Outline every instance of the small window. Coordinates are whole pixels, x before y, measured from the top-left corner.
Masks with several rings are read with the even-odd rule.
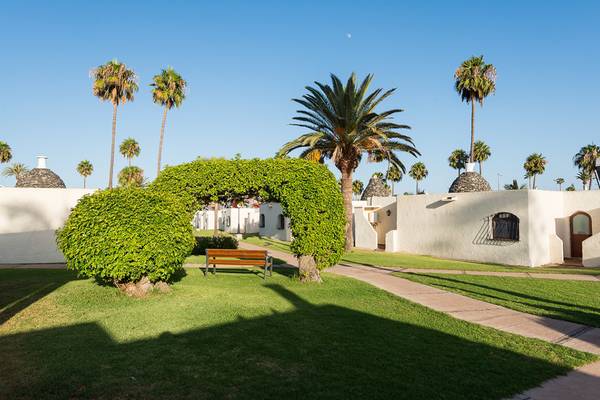
[[[226,226],[229,227],[231,226],[231,218],[229,215],[226,220]]]
[[[503,212],[494,215],[492,219],[492,237],[494,240],[519,241],[519,218],[513,214],[509,213]]]
[[[572,233],[575,234],[587,235],[591,235],[591,222],[590,217],[586,214],[580,212],[573,215],[571,220],[572,228]]]
[[[264,214],[260,214],[259,221],[259,226],[260,228],[264,228],[265,226],[265,216]]]
[[[278,217],[278,222],[277,229],[282,230],[285,228],[285,219],[283,215],[281,214],[279,214]]]

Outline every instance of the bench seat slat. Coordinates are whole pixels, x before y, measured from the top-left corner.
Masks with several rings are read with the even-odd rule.
[[[263,259],[259,260],[255,259],[235,259],[213,258],[208,258],[208,265],[235,265],[258,266],[265,266],[265,260]]]
[[[223,249],[207,249],[206,252],[207,256],[212,257],[232,257],[259,258],[263,258],[267,256],[267,251],[261,250],[245,250]]]

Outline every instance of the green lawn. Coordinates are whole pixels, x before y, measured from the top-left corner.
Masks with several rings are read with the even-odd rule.
[[[325,274],[323,284],[302,284],[297,279],[278,274],[265,282],[255,273],[222,273],[204,278],[197,270],[189,270],[175,282],[171,294],[155,294],[143,299],[127,298],[111,286],[100,286],[61,270],[0,270],[0,398],[21,399],[112,398],[177,399],[233,398],[341,398],[452,399],[501,399],[537,385],[550,378],[597,358],[573,350],[467,323],[403,300],[359,281]]]
[[[600,328],[600,282],[566,281],[543,279],[504,277],[458,275],[414,274],[407,274],[397,273],[400,277],[446,290],[455,292],[484,301],[527,313],[576,322]]]
[[[404,253],[387,253],[379,251],[359,250],[354,250],[343,255],[342,261],[379,267],[394,268],[442,269],[447,270],[463,270],[486,271],[511,272],[546,273],[568,273],[579,274],[600,275],[600,268],[545,267],[543,268],[533,268],[459,261],[443,259],[427,256]],[[246,242],[280,251],[289,252],[289,243],[269,238],[263,238],[256,236],[253,236],[242,239]]]

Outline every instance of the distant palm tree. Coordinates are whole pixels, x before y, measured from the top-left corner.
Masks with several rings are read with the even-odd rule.
[[[119,173],[118,177],[120,186],[129,188],[136,187],[141,187],[144,182],[144,171],[140,168],[136,166],[130,166],[122,169]]]
[[[504,187],[505,190],[518,190],[525,189],[526,187],[526,185],[519,185],[516,179],[513,179],[512,183],[510,184],[505,184]]]
[[[364,189],[364,184],[362,181],[358,180],[354,180],[352,184],[352,188],[353,194],[358,198],[363,191]]]
[[[29,169],[25,164],[21,163],[13,163],[12,165],[5,168],[2,173],[3,176],[14,176],[18,181],[22,174],[29,171]]]
[[[0,163],[5,163],[9,162],[12,158],[12,150],[10,146],[5,142],[4,141],[0,141]]]
[[[562,184],[564,184],[565,180],[563,178],[559,177],[554,180],[557,185],[558,183],[559,187],[559,191],[562,191]]]
[[[596,172],[596,162],[600,157],[600,147],[594,144],[590,144],[582,147],[579,151],[573,158],[574,165],[576,166],[581,170],[585,170],[588,175],[595,178],[600,188],[600,181]],[[592,179],[589,179],[589,187],[591,190]]]
[[[526,178],[533,178],[533,189],[536,189],[536,176],[545,173],[545,168],[547,164],[547,161],[544,156],[540,153],[534,153],[528,156],[523,166],[526,172]]]
[[[83,182],[83,187],[86,188],[86,181],[87,177],[91,175],[93,172],[93,166],[89,160],[82,160],[77,166],[77,172],[82,176],[83,176],[84,181]]]
[[[482,173],[482,166],[483,162],[487,160],[491,155],[491,151],[489,146],[484,142],[479,140],[474,143],[474,161],[478,163],[480,176]]]
[[[161,73],[153,77],[154,83],[150,84],[153,88],[152,93],[154,102],[164,107],[163,115],[160,133],[160,137],[157,164],[157,176],[160,172],[161,168],[161,162],[167,113],[173,106],[179,107],[185,98],[185,91],[187,83],[172,67],[163,69]]]
[[[367,94],[373,75],[369,75],[357,86],[356,75],[352,73],[345,86],[336,75],[331,74],[331,85],[315,82],[316,87],[305,87],[308,92],[300,99],[292,99],[304,107],[293,120],[298,121],[292,125],[308,128],[309,132],[289,142],[282,147],[276,156],[282,156],[300,148],[306,148],[299,156],[303,158],[311,157],[315,154],[324,159],[331,159],[341,173],[342,187],[346,218],[346,249],[350,250],[353,244],[352,215],[352,176],[365,153],[373,160],[386,160],[404,173],[405,166],[396,155],[396,151],[405,152],[414,156],[420,154],[415,147],[411,138],[397,131],[410,128],[406,125],[398,124],[390,120],[392,116],[403,110],[393,109],[378,113],[374,110],[379,104],[393,93],[395,89],[384,91],[379,88]]]
[[[391,165],[390,166],[387,171],[386,176],[386,181],[391,181],[391,186],[392,194],[393,196],[395,191],[394,188],[394,184],[401,181],[403,177],[403,175],[402,171],[395,166]]]
[[[576,191],[576,189],[574,185],[572,184],[566,188],[565,191]]]
[[[134,100],[134,95],[138,89],[137,78],[133,70],[128,69],[126,65],[114,60],[101,65],[92,71],[92,76],[94,80],[93,89],[93,94],[101,100],[111,102],[113,106],[111,153],[109,172],[109,180],[108,187],[113,188],[113,178],[116,134],[117,109],[119,105]]]
[[[465,150],[461,149],[455,149],[451,154],[448,159],[449,166],[454,169],[458,170],[458,177],[461,173],[461,170],[465,169],[466,164],[469,160],[469,156]]]
[[[130,137],[124,140],[121,144],[119,149],[122,156],[128,160],[128,166],[131,167],[131,162],[132,158],[139,156],[141,149],[138,142],[134,139]]]
[[[489,95],[495,92],[496,86],[496,68],[491,64],[486,64],[482,55],[478,57],[473,57],[463,62],[455,72],[454,76],[455,80],[455,88],[461,97],[462,101],[471,102],[471,133],[470,156],[470,161],[475,162],[474,148],[475,140],[475,102],[479,102],[483,106],[484,99]]]
[[[412,178],[416,181],[416,194],[419,194],[419,182],[427,177],[428,173],[428,171],[424,163],[420,162],[418,162],[413,165],[412,166],[409,171],[409,176]]]
[[[578,173],[576,177],[577,177],[577,179],[581,181],[583,186],[583,190],[587,190],[589,186],[590,190],[591,188],[592,175],[585,169],[581,169]]]

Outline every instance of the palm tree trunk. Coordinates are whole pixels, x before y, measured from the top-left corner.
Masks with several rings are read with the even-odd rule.
[[[117,107],[118,107],[117,103],[113,103],[113,111],[112,130],[111,153],[109,172],[109,177],[108,188],[113,188],[113,177],[114,163],[115,151],[116,131],[117,111]]]
[[[534,174],[533,177],[533,189],[536,189],[536,174]]]
[[[83,187],[85,190],[86,186],[86,176],[83,177],[84,181]]]
[[[595,178],[599,188],[600,190],[600,180],[597,172],[595,168],[593,170],[593,174]],[[590,190],[591,188],[591,183],[590,185]]]
[[[479,166],[479,174],[482,175],[482,162],[480,161],[478,162]]]
[[[166,105],[164,109],[163,115],[160,133],[160,137],[158,154],[157,167],[157,176],[159,175],[161,168],[161,162],[163,145],[166,120],[168,109]]]
[[[213,236],[218,236],[218,218],[219,204],[215,202],[214,205],[214,229]]]
[[[418,195],[419,193],[419,182],[420,181],[416,180],[416,190],[415,195]]]
[[[395,189],[395,183],[392,179],[392,196],[394,195]]]
[[[342,174],[341,179],[342,192],[344,204],[346,219],[346,231],[345,250],[350,251],[354,245],[353,232],[353,223],[352,200],[352,169],[348,167],[340,169]]]
[[[470,162],[473,163],[474,161],[474,153],[475,131],[475,106],[474,99],[471,99],[471,136],[470,157]]]

